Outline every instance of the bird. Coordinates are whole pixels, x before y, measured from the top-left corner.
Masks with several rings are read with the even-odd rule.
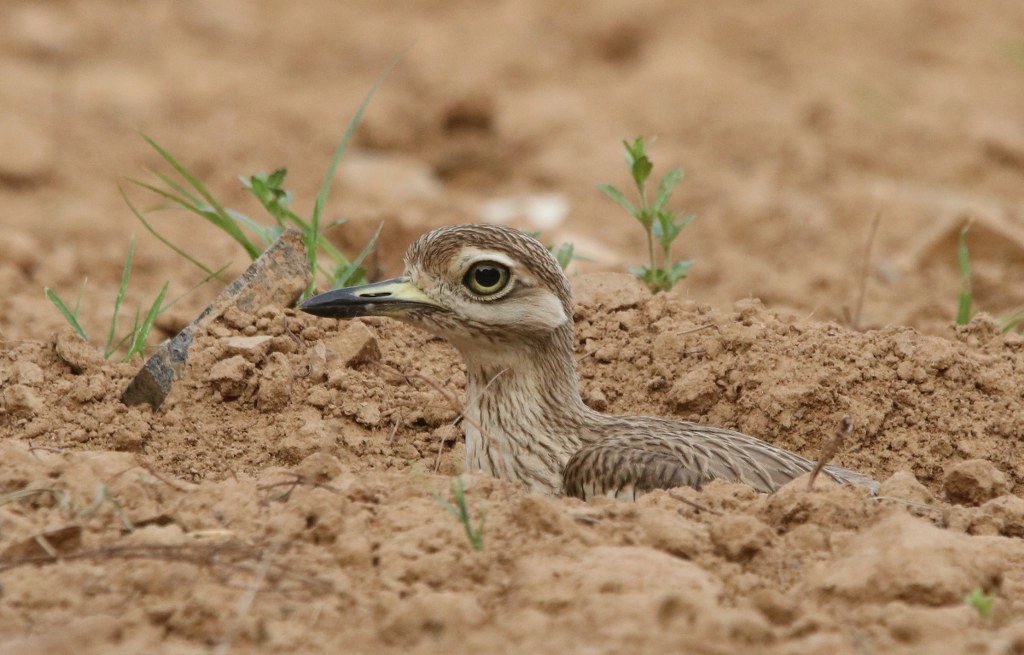
[[[653,490],[687,486],[699,489],[714,480],[744,483],[766,494],[816,468],[816,462],[740,432],[693,422],[659,417],[606,415],[588,407],[580,398],[571,285],[551,252],[530,234],[508,227],[488,224],[466,224],[435,228],[416,239],[406,251],[403,276],[367,284],[332,290],[308,298],[298,309],[315,316],[345,319],[380,315],[405,322],[446,340],[462,355],[467,372],[466,433],[466,470],[524,483],[529,491],[587,499],[603,496],[629,501]],[[838,483],[864,485],[877,492],[877,482],[857,472],[829,465],[821,471]]]

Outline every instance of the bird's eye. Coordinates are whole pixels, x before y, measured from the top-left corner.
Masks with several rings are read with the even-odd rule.
[[[481,262],[473,265],[467,272],[463,280],[463,284],[476,294],[485,296],[495,294],[503,290],[509,284],[510,276],[508,268],[503,265],[491,262]]]

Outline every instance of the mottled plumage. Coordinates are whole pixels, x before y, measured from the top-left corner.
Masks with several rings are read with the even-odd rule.
[[[690,422],[651,417],[608,416],[589,409],[580,399],[574,354],[576,345],[569,283],[556,261],[536,239],[514,229],[487,225],[463,225],[432,230],[413,243],[405,256],[406,276],[373,284],[328,292],[310,299],[300,308],[315,315],[345,318],[368,315],[388,316],[416,325],[448,340],[462,353],[468,371],[466,439],[467,469],[524,482],[531,490],[587,498],[602,494],[628,500],[650,490],[685,485],[698,488],[714,479],[741,482],[766,493],[813,469],[815,462],[738,432]],[[878,487],[868,476],[827,465],[822,471],[838,482]]]

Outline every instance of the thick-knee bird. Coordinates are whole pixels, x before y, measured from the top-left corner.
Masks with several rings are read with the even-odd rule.
[[[575,356],[576,343],[570,284],[554,257],[534,238],[517,230],[493,225],[464,225],[439,228],[420,236],[406,252],[404,276],[366,285],[334,290],[307,299],[299,309],[318,316],[348,319],[363,316],[383,316],[409,323],[447,340],[462,354],[467,371],[466,469],[485,472],[500,478],[520,481],[533,491],[589,498],[600,494],[628,500],[650,490],[687,485],[698,488],[715,479],[745,483],[759,491],[770,492],[815,468],[815,462],[761,440],[734,431],[693,422],[645,416],[609,416],[590,409],[580,398]],[[840,483],[861,484],[877,490],[877,483],[861,473],[826,465],[822,472]]]

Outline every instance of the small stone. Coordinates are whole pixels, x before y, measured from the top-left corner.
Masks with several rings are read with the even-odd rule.
[[[253,367],[244,357],[237,355],[226,359],[219,361],[211,367],[208,378],[220,392],[224,398],[234,398],[240,396],[246,389],[246,377]]]
[[[104,361],[98,350],[84,341],[73,331],[66,329],[58,333],[55,338],[55,350],[58,356],[69,365],[74,373],[78,374],[88,369],[102,366]]]
[[[721,516],[711,524],[710,533],[711,539],[717,549],[724,553],[727,558],[734,561],[748,560],[765,548],[775,539],[775,534],[766,524],[752,516],[743,514]]]
[[[233,336],[222,340],[222,344],[225,351],[232,355],[240,355],[251,361],[255,362],[263,359],[266,355],[274,338],[266,335],[259,335],[257,336]]]
[[[1012,495],[1003,495],[984,503],[981,507],[982,511],[995,519],[998,525],[999,533],[1008,537],[1024,537],[1024,498]]]
[[[322,387],[315,387],[308,392],[306,399],[307,404],[321,409],[327,406],[331,402],[332,394],[326,389]]]
[[[28,387],[22,384],[13,384],[4,389],[1,397],[5,411],[16,416],[32,417],[41,414],[44,408],[42,400]]]
[[[253,325],[254,317],[247,312],[245,312],[235,306],[230,306],[225,311],[222,316],[224,323],[237,330],[242,330]]]
[[[324,341],[327,349],[327,362],[328,366],[342,365],[351,367],[356,364],[373,361],[377,361],[380,357],[380,350],[376,336],[371,329],[359,321],[354,321],[339,334]]]
[[[360,404],[356,412],[355,421],[360,424],[369,427],[376,427],[380,425],[382,417],[379,404],[367,402]]]
[[[961,462],[953,466],[947,473],[943,482],[943,490],[949,502],[956,504],[979,505],[1007,492],[1009,486],[1006,475],[991,463],[985,460],[975,459]]]
[[[703,413],[710,409],[715,402],[720,391],[716,383],[716,376],[708,368],[697,368],[689,371],[683,376],[674,382],[669,393],[670,398],[675,402],[677,409],[699,413]]]
[[[19,384],[34,386],[44,383],[44,374],[42,368],[33,362],[23,361],[16,364],[16,377]]]
[[[305,457],[296,467],[295,471],[308,483],[314,483],[321,484],[326,483],[340,475],[343,471],[343,467],[340,461],[335,457],[326,453],[318,452]]]
[[[916,503],[929,504],[934,501],[934,497],[930,490],[920,483],[914,475],[908,471],[898,471],[882,483],[879,490],[879,496],[904,500]]]
[[[260,376],[259,385],[256,401],[257,407],[263,412],[279,411],[288,405],[291,399],[291,392],[294,381],[293,369],[286,356],[280,353],[274,353],[270,357]]]

